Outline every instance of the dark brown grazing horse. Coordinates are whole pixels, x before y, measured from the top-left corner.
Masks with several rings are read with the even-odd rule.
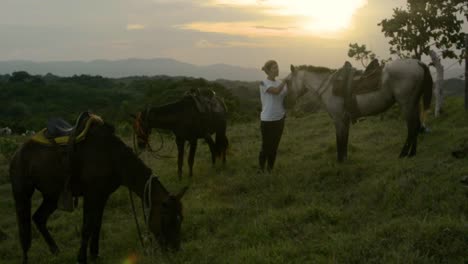
[[[104,123],[98,123],[91,126],[85,139],[75,145],[75,149],[72,155],[71,181],[74,196],[83,196],[83,220],[81,238],[81,244],[77,258],[78,263],[86,263],[88,243],[89,241],[90,257],[94,259],[98,257],[99,249],[99,237],[104,207],[110,195],[121,185],[126,186],[140,197],[144,203],[149,205],[149,213],[147,219],[147,225],[164,249],[180,249],[180,232],[182,217],[182,205],[180,200],[186,189],[182,190],[178,195],[171,195],[164,187],[157,178],[152,176],[152,171],[135,155],[131,149],[114,134],[114,129],[111,125]],[[37,228],[44,238],[52,254],[57,254],[59,250],[47,227],[47,221],[49,217],[57,208],[57,202],[64,185],[65,169],[59,158],[57,146],[52,147],[29,140],[23,144],[15,154],[10,165],[10,175],[16,210],[20,240],[23,252],[23,264],[28,262],[28,251],[31,245],[31,197],[36,188],[42,193],[43,201],[32,217]]]
[[[136,134],[139,148],[146,148],[149,144],[149,137],[152,128],[156,128],[170,130],[175,134],[178,151],[178,175],[180,180],[182,176],[182,170],[185,142],[188,141],[190,146],[188,161],[190,178],[193,174],[193,165],[198,138],[203,138],[209,145],[212,157],[212,164],[215,164],[216,157],[221,157],[224,164],[226,160],[226,153],[228,146],[228,140],[226,136],[226,109],[223,101],[215,96],[209,101],[217,106],[215,111],[208,108],[202,113],[197,105],[196,97],[192,96],[186,96],[174,103],[168,104],[162,106],[145,108],[142,112],[138,112],[135,118],[133,127]],[[211,137],[212,133],[216,133],[215,143]]]

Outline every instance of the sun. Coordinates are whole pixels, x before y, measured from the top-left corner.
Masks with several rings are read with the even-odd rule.
[[[353,16],[357,10],[367,4],[367,0],[267,0],[263,1],[258,1],[259,4],[264,5],[271,5],[271,8],[265,11],[272,14],[276,14],[284,16],[296,17],[298,25],[305,30],[317,33],[330,33],[344,30],[350,27]]]

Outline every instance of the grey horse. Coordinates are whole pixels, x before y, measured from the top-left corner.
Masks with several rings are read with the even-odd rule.
[[[422,97],[425,111],[429,108],[432,96],[433,81],[428,66],[417,60],[411,59],[399,59],[386,64],[381,70],[378,83],[376,84],[379,88],[373,91],[356,95],[354,103],[358,110],[351,118],[375,115],[383,112],[390,108],[393,104],[398,103],[407,122],[407,138],[400,153],[400,157],[410,157],[416,154],[418,132],[421,126],[419,104]],[[291,65],[291,72],[288,78],[289,96],[293,101],[300,95],[306,93],[310,96],[318,97],[333,120],[336,131],[337,157],[339,163],[347,158],[347,149],[350,123],[351,119],[345,108],[345,98],[337,95],[332,91],[339,74],[337,72],[321,67],[312,67],[312,70],[300,69]]]

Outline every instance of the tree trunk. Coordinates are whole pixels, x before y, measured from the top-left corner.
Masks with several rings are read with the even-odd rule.
[[[435,87],[434,85],[435,105],[435,110],[434,112],[436,118],[440,115],[440,111],[443,103],[443,96],[442,85],[444,78],[444,69],[440,62],[440,58],[437,55],[432,49],[430,52],[430,56],[435,67],[437,72],[436,76]]]

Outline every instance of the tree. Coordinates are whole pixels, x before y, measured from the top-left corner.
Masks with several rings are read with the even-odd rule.
[[[454,58],[460,61],[464,58],[463,40],[465,35],[460,31],[464,22],[459,15],[464,14],[468,22],[468,3],[464,0],[407,0],[407,9],[399,8],[394,8],[394,13],[391,19],[384,19],[379,23],[385,36],[392,39],[389,41],[391,54],[396,54],[400,57],[412,57],[420,60],[423,54],[430,55],[432,45],[441,51],[441,58]],[[443,76],[443,68],[439,61],[439,59],[434,53],[431,57],[434,65],[438,64],[438,68],[437,83],[441,83]],[[442,105],[443,96],[441,90],[436,85],[436,108],[435,115],[438,115]]]
[[[457,58],[461,60],[464,55],[462,50],[464,33],[460,32],[464,21],[458,15],[464,13],[468,22],[467,5],[466,0],[407,0],[407,9],[399,8],[395,8],[392,18],[388,19],[384,19],[379,23],[385,36],[392,39],[389,41],[391,54],[396,54],[400,57],[413,57],[420,60],[423,54],[429,55],[431,45],[435,45],[441,52],[442,58]]]
[[[349,46],[348,55],[350,58],[354,58],[355,60],[360,61],[363,67],[366,67],[370,61],[372,61],[376,56],[372,51],[368,50],[367,51],[366,45],[360,45],[357,43],[351,44],[350,42]]]
[[[28,72],[24,71],[16,71],[18,72],[13,72],[11,77],[9,79],[10,82],[23,82],[30,79],[32,77]]]

